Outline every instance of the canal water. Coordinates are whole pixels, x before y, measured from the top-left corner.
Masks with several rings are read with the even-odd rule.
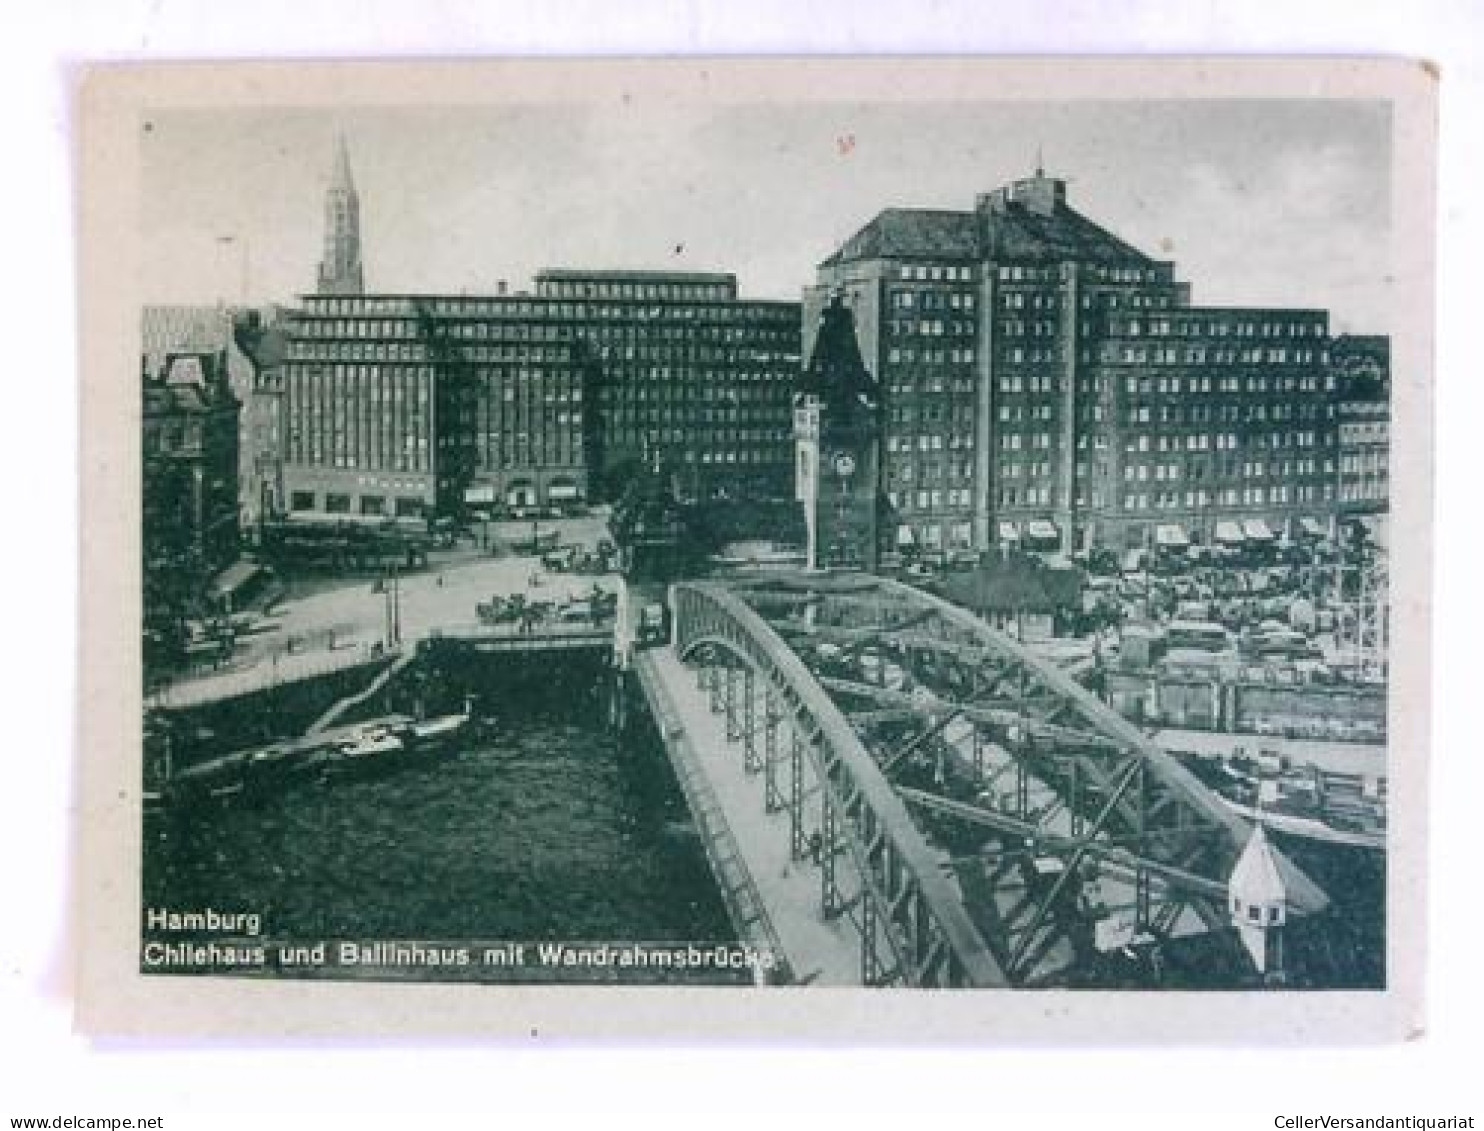
[[[211,805],[146,825],[144,907],[256,912],[264,935],[276,940],[369,939],[396,940],[732,941],[732,931],[678,789],[649,727],[620,738],[607,728],[597,670],[582,678],[555,668],[547,679],[529,668],[515,682],[490,671],[457,686],[439,678],[443,709],[466,693],[476,695],[476,712],[492,718],[491,730],[435,764],[365,780],[299,784],[245,803]]]

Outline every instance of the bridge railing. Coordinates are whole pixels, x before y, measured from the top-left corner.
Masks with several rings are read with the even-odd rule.
[[[796,976],[765,903],[743,858],[724,810],[698,762],[700,755],[685,734],[668,689],[642,657],[637,667],[639,678],[649,696],[663,745],[682,790],[733,923],[742,938],[774,955],[778,963],[771,980],[782,985],[793,982]]]
[[[704,581],[671,586],[675,646],[682,659],[693,658],[704,648],[720,648],[763,678],[798,731],[807,735],[806,752],[823,801],[827,824],[831,819],[859,878],[863,953],[873,948],[877,931],[886,937],[895,964],[881,978],[921,986],[1005,986],[1007,980],[905,806],[849,724],[803,663],[754,610],[727,589]]]

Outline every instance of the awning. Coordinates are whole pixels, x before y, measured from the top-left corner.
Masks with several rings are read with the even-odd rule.
[[[1217,522],[1214,533],[1217,541],[1232,545],[1240,545],[1246,540],[1241,527],[1237,522],[1226,520]]]
[[[572,483],[553,483],[548,490],[548,498],[552,500],[569,500],[576,499],[579,493],[576,485]]]
[[[211,582],[211,589],[215,594],[225,595],[234,593],[255,577],[263,569],[258,563],[247,561],[239,561],[226,569]]]
[[[896,535],[896,544],[900,547],[908,547],[915,544],[915,538],[912,528],[906,524],[897,526]]]
[[[1017,524],[1011,521],[1002,520],[998,524],[998,536],[1001,541],[1018,541],[1020,536]]]
[[[1041,519],[1034,519],[1027,522],[1027,535],[1035,540],[1050,541],[1059,540],[1059,532],[1055,524],[1047,520]]]
[[[1243,528],[1246,538],[1255,541],[1274,541],[1275,535],[1263,519],[1248,519],[1243,522]]]
[[[1178,548],[1188,547],[1190,543],[1189,537],[1183,527],[1179,524],[1159,524],[1155,530],[1155,540],[1156,544],[1163,547]]]
[[[1319,521],[1311,517],[1302,517],[1299,521],[1300,530],[1306,535],[1316,538],[1322,538],[1326,536],[1326,531]]]

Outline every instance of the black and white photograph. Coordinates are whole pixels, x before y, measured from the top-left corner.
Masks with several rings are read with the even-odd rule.
[[[1426,353],[1396,347],[1424,318],[1398,255],[1398,107],[1385,93],[1119,94],[953,80],[905,97],[884,68],[853,71],[841,94],[747,96],[693,61],[656,83],[642,65],[527,64],[490,98],[140,99],[107,143],[132,164],[132,337],[116,343],[137,381],[112,407],[138,470],[132,560],[115,559],[134,591],[138,702],[126,784],[137,990],[270,982],[590,988],[685,987],[806,996],[818,989],[1040,991],[1070,1002],[1090,991],[1237,991],[1258,997],[1396,988],[1396,908],[1398,807],[1417,803],[1426,749],[1397,749],[1395,548],[1428,525],[1393,526],[1397,402],[1429,395]]]

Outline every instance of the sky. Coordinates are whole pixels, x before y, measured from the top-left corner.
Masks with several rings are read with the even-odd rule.
[[[1394,330],[1389,278],[1390,124],[1385,104],[1350,101],[1210,101],[1158,102],[738,105],[542,103],[498,107],[172,110],[150,116],[141,132],[145,302],[289,302],[312,288],[323,237],[323,201],[337,134],[346,136],[361,204],[363,258],[368,292],[488,293],[502,280],[518,291],[545,266],[733,271],[748,297],[797,298],[820,260],[885,207],[972,208],[976,194],[1030,173],[1041,159],[1049,175],[1066,178],[1072,206],[1155,258],[1174,260],[1198,304],[1327,308],[1337,332],[1386,333]]]

